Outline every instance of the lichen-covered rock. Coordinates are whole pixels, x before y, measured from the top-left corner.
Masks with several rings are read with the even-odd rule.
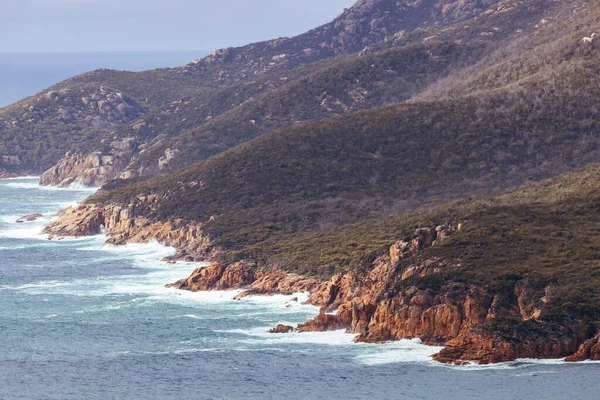
[[[41,185],[48,186],[67,187],[71,185],[76,184],[87,187],[100,187],[105,183],[119,176],[130,162],[135,152],[136,146],[136,140],[133,138],[125,138],[111,142],[110,149],[105,152],[96,151],[87,155],[79,154],[68,154],[55,165],[43,173],[40,181]]]

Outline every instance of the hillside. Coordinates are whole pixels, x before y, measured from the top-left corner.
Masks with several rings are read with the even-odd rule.
[[[267,134],[199,164],[176,173],[130,185],[102,195],[101,200],[126,205],[134,203],[139,214],[163,221],[173,218],[202,222],[217,244],[230,249],[242,250],[272,236],[373,218],[442,203],[451,199],[499,191],[534,180],[539,180],[598,161],[598,140],[595,134],[598,112],[592,100],[599,90],[586,84],[595,75],[595,63],[591,54],[578,60],[570,80],[560,67],[544,82],[526,81],[508,91],[492,92],[485,96],[430,102],[415,102],[365,111]],[[157,196],[161,201],[147,204],[134,201],[140,194]]]
[[[128,168],[125,176],[150,175],[162,172],[160,166],[168,166],[171,157],[164,152],[169,149],[176,153],[183,150],[175,147],[193,141],[193,153],[180,156],[185,162],[173,162],[173,168],[198,161],[198,156],[207,157],[273,129],[302,121],[319,119],[334,114],[406,99],[430,80],[445,74],[453,59],[461,55],[461,50],[449,58],[450,63],[440,59],[433,74],[420,77],[418,71],[384,80],[369,101],[364,102],[360,99],[372,84],[378,82],[373,77],[362,87],[338,90],[301,110],[294,110],[294,118],[284,119],[281,114],[287,110],[268,110],[263,107],[265,101],[293,102],[306,91],[291,95],[298,85],[305,86],[307,81],[316,86],[312,89],[320,96],[341,84],[346,85],[345,77],[325,72],[315,82],[310,77],[318,68],[331,70],[332,66],[320,62],[341,55],[355,53],[396,33],[401,37],[420,27],[444,26],[473,17],[495,2],[487,0],[455,1],[399,2],[388,0],[360,1],[330,23],[294,38],[284,38],[234,49],[217,50],[212,55],[179,68],[134,73],[100,70],[67,80],[39,94],[0,111],[1,155],[8,160],[0,166],[5,171],[16,173],[39,173],[56,163],[69,150],[73,156],[64,158],[43,182],[47,184],[68,184],[78,179],[87,184],[107,181],[119,175],[134,156],[149,149],[142,159]],[[89,91],[100,92],[101,88],[126,96],[137,109],[137,113],[121,118],[108,118],[77,97],[59,100],[59,109],[40,100],[53,93]],[[229,133],[230,126],[239,126],[241,121],[235,117],[250,113],[256,125],[251,134]],[[230,116],[224,116],[221,123],[204,124],[219,116],[263,94],[267,96]],[[115,139],[133,142],[132,151],[124,153],[110,145]],[[100,152],[112,162],[99,166],[90,161],[92,152]],[[41,159],[30,139],[45,143],[45,156]],[[172,144],[162,143],[167,139],[191,130],[186,136]],[[282,93],[266,95],[291,82],[297,82]],[[330,102],[334,107],[320,105],[323,101]],[[363,66],[345,66],[353,71]],[[57,136],[65,140],[52,140]]]

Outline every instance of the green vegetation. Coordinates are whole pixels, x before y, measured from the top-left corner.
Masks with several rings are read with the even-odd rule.
[[[377,219],[471,195],[484,194],[556,175],[574,167],[581,167],[598,159],[598,138],[594,136],[595,121],[600,117],[590,99],[599,94],[597,88],[588,88],[582,76],[593,76],[595,70],[591,62],[581,62],[577,80],[562,82],[571,91],[568,98],[556,83],[551,83],[554,95],[547,92],[547,86],[515,88],[510,93],[496,92],[484,97],[405,104],[366,111],[270,133],[180,172],[133,184],[103,195],[101,200],[130,204],[141,194],[156,193],[161,200],[158,204],[138,204],[139,212],[161,220],[176,218],[205,222],[215,216],[208,226],[218,243],[232,250],[241,250],[283,233],[294,233],[307,229],[324,229],[364,220]]]
[[[406,101],[449,74],[475,66],[490,51],[513,41],[517,28],[522,36],[535,31],[533,24],[545,15],[557,15],[555,9],[561,7],[536,0],[529,0],[527,6],[511,7],[512,1],[505,0],[501,13],[495,7],[467,24],[452,24],[475,17],[489,5],[489,1],[469,0],[442,12],[438,1],[400,6],[392,0],[379,2],[375,8],[361,6],[346,10],[333,22],[291,39],[284,38],[216,52],[211,56],[179,68],[154,70],[139,73],[100,70],[74,77],[47,90],[76,93],[83,87],[93,91],[105,87],[126,94],[138,110],[137,119],[109,120],[99,126],[90,123],[90,112],[81,113],[75,97],[71,103],[58,104],[72,118],[62,118],[56,114],[57,104],[37,101],[48,91],[0,111],[0,156],[18,156],[22,163],[15,165],[1,164],[0,168],[20,172],[40,172],[57,162],[66,152],[87,153],[91,151],[108,151],[105,145],[116,138],[135,137],[139,153],[127,169],[149,176],[159,174],[158,162],[167,148],[179,150],[177,157],[167,165],[169,170],[186,166],[220,153],[263,134],[277,129],[391,103]],[[29,115],[32,105],[41,115]]]

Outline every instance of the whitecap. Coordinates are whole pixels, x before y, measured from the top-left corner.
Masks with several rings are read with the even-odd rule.
[[[0,237],[8,238],[27,239],[42,239],[45,237],[41,235],[45,222],[40,220],[27,223],[16,223],[16,220],[22,216],[4,216],[0,217],[0,221],[2,221],[2,228],[0,228]]]
[[[16,189],[34,190],[51,191],[62,191],[60,192],[70,191],[77,192],[94,193],[98,191],[98,188],[78,187],[73,187],[61,188],[53,186],[43,186],[38,183],[40,182],[10,182],[2,185],[4,187]]]
[[[241,335],[253,337],[255,339],[244,339],[240,340],[241,343],[254,344],[268,344],[272,345],[289,344],[311,344],[335,346],[345,346],[356,345],[355,340],[357,335],[353,334],[347,334],[344,330],[340,330],[324,332],[295,332],[283,334],[274,334],[269,332],[270,327],[257,327],[259,328],[222,330],[215,330],[216,333],[225,333]]]
[[[190,353],[214,352],[222,352],[226,350],[218,348],[185,348],[183,349],[164,350],[160,351],[147,351],[136,353],[132,353],[130,354],[159,355],[178,355]]]
[[[20,177],[1,178],[0,177],[0,182],[5,181],[24,180],[38,180],[38,181],[42,178],[38,176],[18,176]]]
[[[400,363],[428,362],[432,362],[432,356],[441,351],[443,347],[423,345],[420,339],[406,339],[384,344],[368,345],[370,349],[369,354],[363,354],[355,357],[355,360],[361,364],[371,366]]]
[[[171,319],[187,318],[191,319],[202,320],[206,318],[204,317],[199,315],[191,314],[186,314],[184,315],[183,315],[171,317]]]
[[[116,246],[102,243],[92,246],[77,249],[83,251],[93,251],[111,254],[112,259],[132,259],[139,267],[149,266],[156,267],[156,265],[161,259],[175,255],[177,251],[172,247],[166,246],[155,240],[145,243],[132,243]],[[190,274],[193,268],[186,267],[186,269]],[[176,268],[169,268],[170,272]]]
[[[567,362],[563,359],[518,359],[513,361],[491,364],[479,364],[475,362],[471,362],[461,365],[437,364],[437,365],[458,370],[470,371],[493,370],[523,369],[538,366],[549,366],[554,365],[573,366],[583,364],[596,363],[600,364],[600,362],[590,361],[586,361],[574,363]]]
[[[42,282],[32,283],[15,286],[0,286],[0,290],[11,290],[18,291],[25,290],[40,289],[55,288],[67,286],[72,285],[72,282],[54,281],[44,281]]]

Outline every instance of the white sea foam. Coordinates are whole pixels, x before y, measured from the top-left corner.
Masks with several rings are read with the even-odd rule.
[[[143,355],[176,355],[192,353],[215,352],[222,352],[226,350],[218,348],[186,348],[184,349],[177,349],[157,351],[147,351],[136,353],[138,352],[123,352],[123,354],[130,355],[134,355],[138,354]]]
[[[13,290],[18,291],[23,290],[42,289],[46,289],[62,287],[72,285],[72,282],[52,281],[45,281],[41,282],[19,285],[15,286],[10,286],[4,285],[0,286],[0,290]]]
[[[44,236],[41,234],[44,226],[44,224],[37,223],[37,224],[32,223],[30,224],[15,224],[13,225],[11,224],[0,229],[0,237],[8,238],[25,239],[44,239]]]
[[[218,330],[214,332],[221,333],[225,333],[241,335],[252,337],[251,339],[243,339],[239,342],[253,345],[260,344],[278,345],[285,344],[313,344],[337,346],[343,346],[356,345],[354,342],[356,335],[345,333],[345,330],[341,330],[324,332],[295,332],[284,334],[273,334],[268,332],[271,327],[256,327],[258,328],[244,329]]]
[[[423,345],[420,339],[407,339],[384,344],[370,345],[363,345],[368,347],[369,353],[356,356],[355,360],[361,364],[370,366],[411,362],[432,362],[431,357],[443,349],[443,347],[431,346]]]
[[[20,245],[21,248],[45,246],[41,243],[46,243],[51,247],[54,242],[48,240],[48,235],[41,234],[44,228],[54,217],[42,217],[35,221],[22,223],[15,223],[18,217],[10,216],[2,216],[0,220],[3,224],[0,224],[0,237],[4,238],[21,239],[34,239],[38,241],[27,245]],[[104,243],[106,238],[100,234],[95,236],[79,237],[67,237],[54,240],[64,242],[91,242]],[[13,249],[20,247],[9,247]]]
[[[186,315],[175,316],[177,317],[172,317],[172,319],[186,318],[200,320],[206,319],[202,316],[193,314],[184,314]]]
[[[0,178],[0,182],[5,181],[24,180],[35,180],[39,181],[41,177],[37,176],[19,176],[21,177],[2,178]]]
[[[153,240],[147,243],[134,243],[118,246],[108,245],[103,243],[97,244],[87,247],[79,248],[80,251],[91,251],[102,252],[110,254],[113,259],[131,259],[135,261],[136,265],[143,266],[150,266],[155,267],[159,264],[165,264],[160,262],[161,258],[172,256],[176,254],[176,249],[160,244],[157,240]],[[192,271],[193,267],[187,266],[186,270]],[[173,271],[176,268],[168,268],[169,271]]]
[[[2,185],[4,187],[18,189],[34,190],[51,191],[60,191],[62,192],[67,191],[71,191],[85,193],[95,193],[99,188],[77,187],[60,188],[53,186],[42,186],[37,182],[10,182]]]
[[[98,188],[86,186],[80,181],[78,181],[71,183],[68,187],[68,189],[82,191],[80,190],[87,191],[96,191],[99,189]]]
[[[265,295],[249,296],[243,299],[257,305],[262,305],[266,306],[275,305],[280,305],[284,304],[291,307],[299,305],[303,307],[303,303],[307,301],[310,297],[310,293],[306,292],[299,292],[289,295],[278,294],[274,295]],[[292,299],[297,299],[297,301],[292,301]]]
[[[536,366],[549,366],[553,365],[574,366],[593,363],[600,364],[600,362],[592,361],[586,361],[574,363],[567,362],[563,359],[518,359],[514,361],[492,364],[481,365],[473,362],[458,366],[437,363],[434,365],[458,370],[469,371],[494,370],[516,370],[525,369]],[[530,375],[529,373],[527,374],[519,374],[522,375]]]

